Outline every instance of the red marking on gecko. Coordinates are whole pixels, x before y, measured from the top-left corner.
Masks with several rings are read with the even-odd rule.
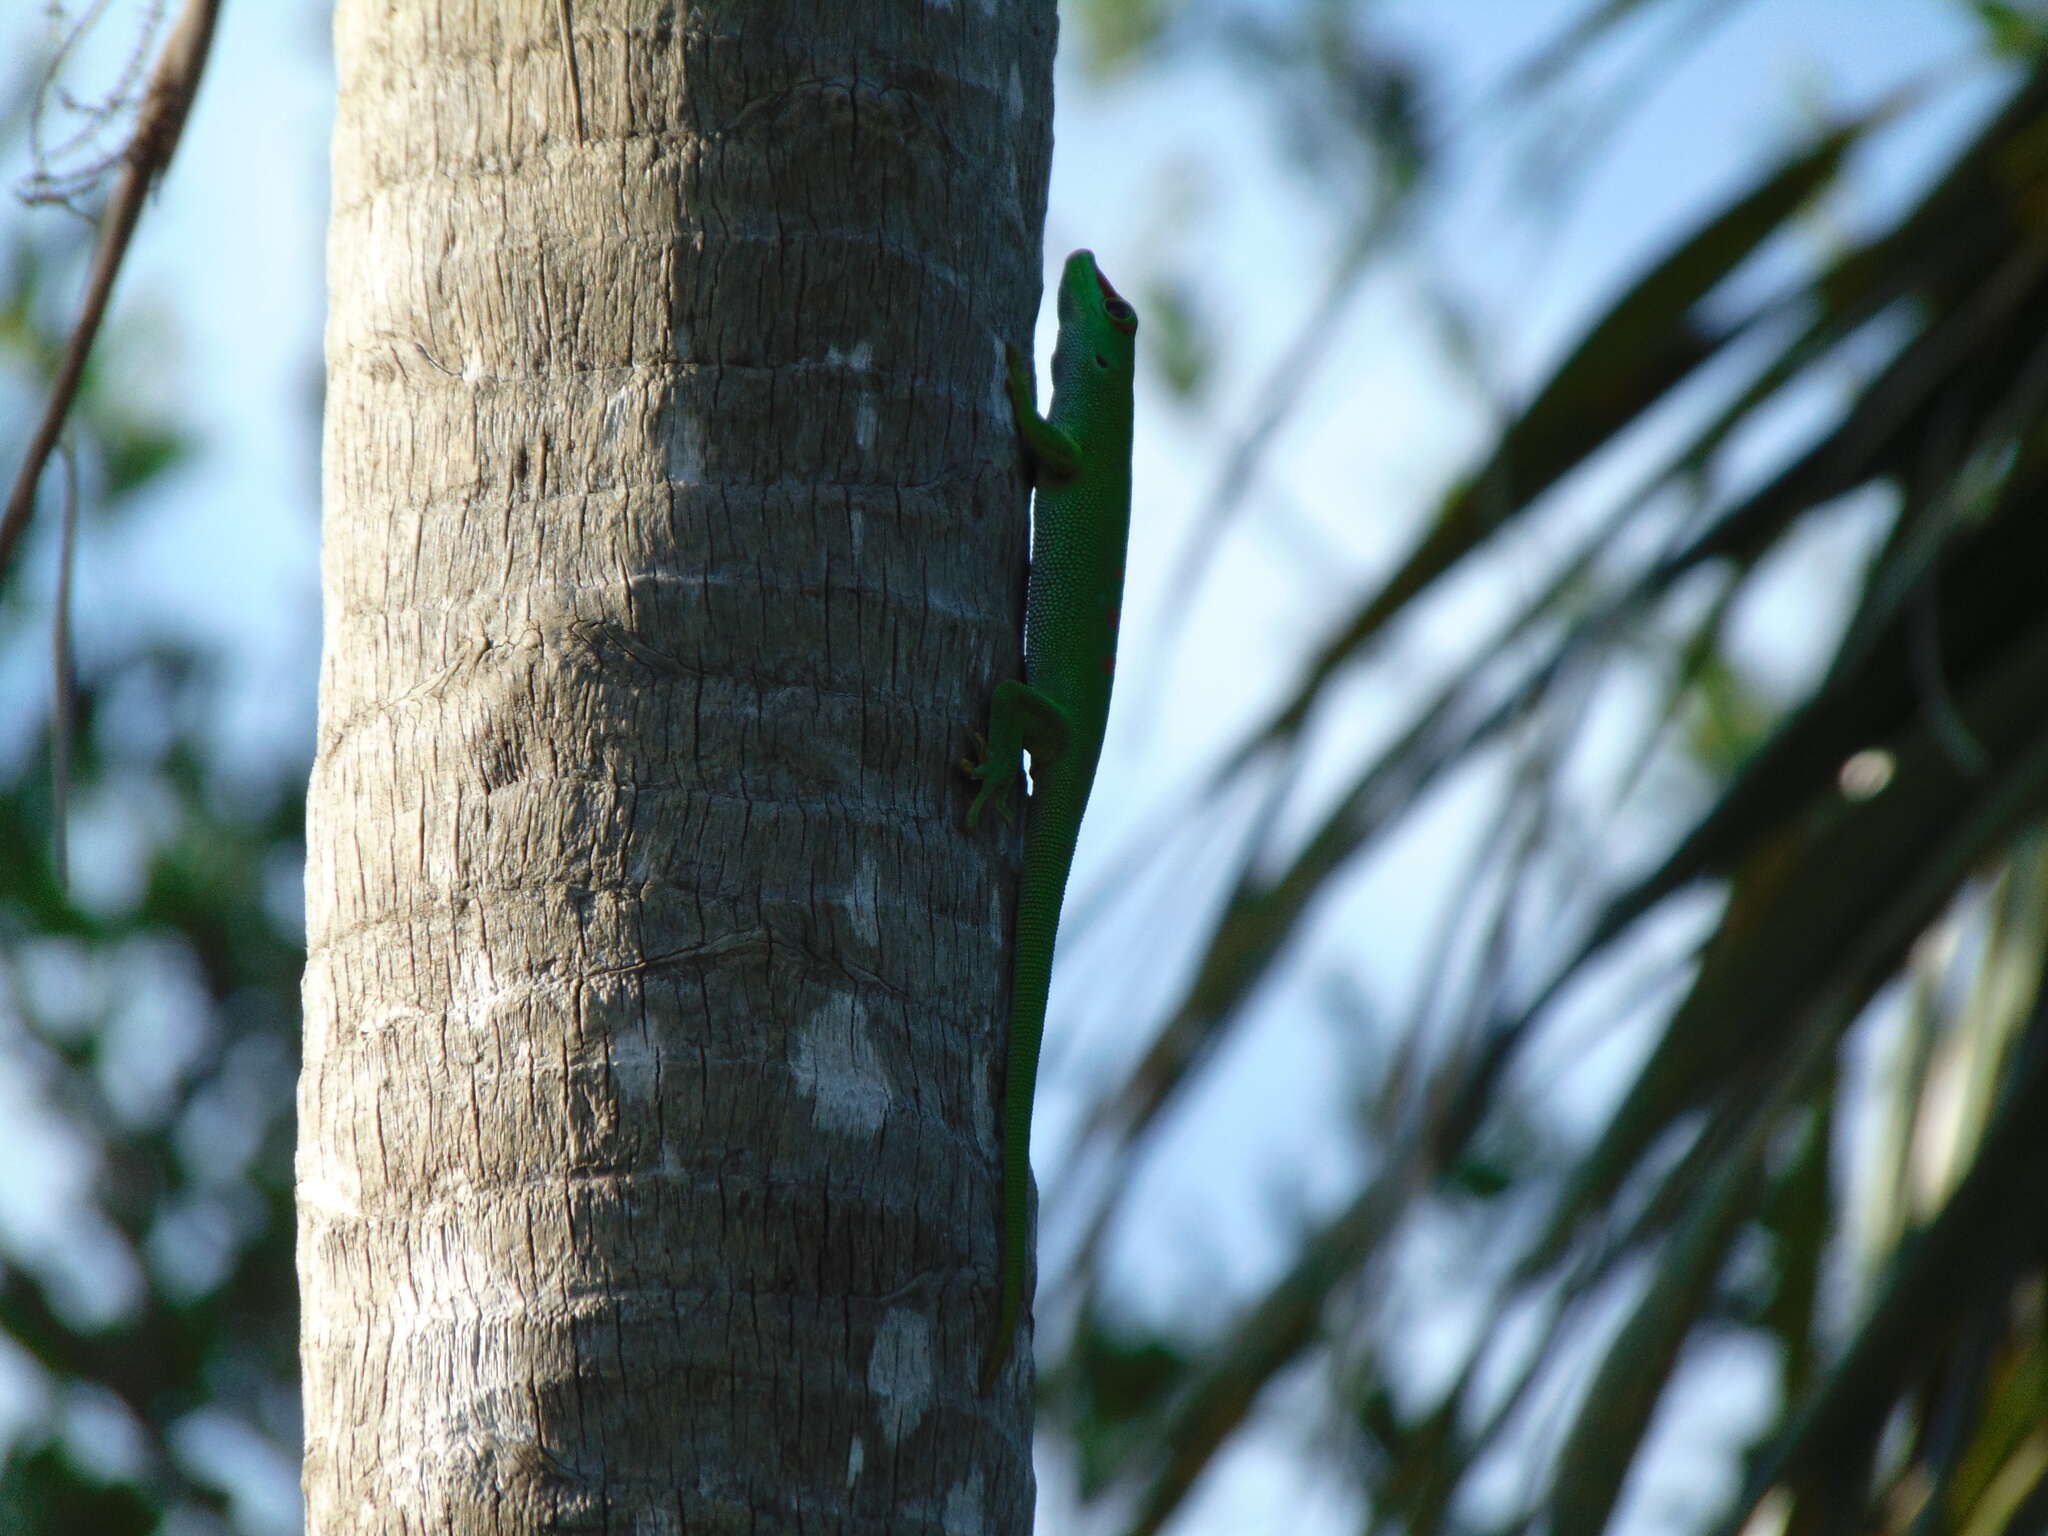
[[[1107,676],[1113,674],[1115,662],[1114,653],[1107,653],[1102,658],[1102,669]]]

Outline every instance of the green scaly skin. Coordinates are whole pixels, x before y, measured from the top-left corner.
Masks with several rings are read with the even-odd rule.
[[[981,785],[966,818],[971,831],[987,804],[1009,821],[1008,791],[1020,776],[1020,753],[1030,752],[1032,784],[1018,913],[1003,1105],[1001,1291],[997,1330],[981,1379],[981,1392],[989,1391],[1010,1355],[1022,1309],[1029,1234],[1029,1137],[1034,1091],[1060,908],[1107,723],[1129,525],[1135,313],[1097,270],[1092,253],[1082,249],[1067,259],[1059,288],[1053,407],[1048,418],[1037,414],[1029,365],[1014,347],[1007,348],[1009,398],[1035,484],[1034,535],[1026,615],[1024,681],[1003,681],[994,692],[982,762],[961,764]]]

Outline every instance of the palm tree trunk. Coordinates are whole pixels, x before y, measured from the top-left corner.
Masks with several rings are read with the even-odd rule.
[[[973,1385],[994,1302],[996,1032],[1003,1004],[1000,840],[964,838],[953,764],[996,676],[1014,674],[1024,502],[1002,385],[1001,342],[1030,336],[1050,144],[1051,0],[939,4],[511,0],[483,7],[340,1],[325,463],[325,660],[308,836],[308,955],[299,1182],[309,1532],[1029,1528],[1028,1404],[978,1401]]]

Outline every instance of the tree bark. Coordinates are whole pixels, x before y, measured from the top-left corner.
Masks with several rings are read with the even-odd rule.
[[[299,1180],[308,1531],[1026,1531],[1031,1499],[1028,1401],[973,1392],[995,1306],[997,1032],[1004,1005],[1007,842],[963,836],[956,764],[996,676],[1016,674],[1025,498],[1002,384],[1001,343],[1031,336],[1050,145],[1051,0],[340,3],[325,457],[325,655],[308,835],[308,954]]]

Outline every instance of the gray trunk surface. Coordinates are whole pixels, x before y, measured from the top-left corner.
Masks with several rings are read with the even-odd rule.
[[[990,1401],[973,1392],[995,1305],[997,1065],[1011,840],[963,835],[957,763],[997,676],[1015,675],[1025,499],[1002,383],[1001,342],[1027,344],[1037,295],[1049,138],[1052,0],[340,3],[325,459],[325,655],[308,839],[309,950],[298,1172],[309,1532],[1027,1531],[1031,1426],[1020,1373]]]

